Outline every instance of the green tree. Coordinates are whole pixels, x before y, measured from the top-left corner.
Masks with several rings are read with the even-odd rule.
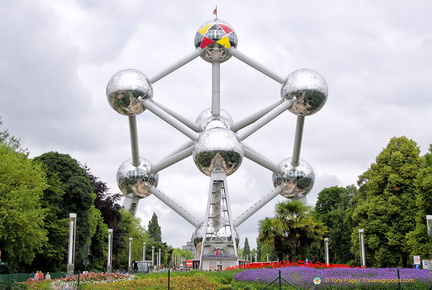
[[[251,252],[250,246],[249,245],[248,238],[245,238],[243,252],[243,256],[250,256]]]
[[[43,190],[47,188],[46,176],[40,165],[27,158],[26,155],[17,152],[12,148],[5,145],[7,144],[0,144],[0,247],[3,261],[8,262],[7,271],[11,272],[22,271],[19,267],[20,263],[31,263],[38,252],[42,249],[45,242],[47,242],[47,232],[43,227],[46,210],[41,205],[41,198],[43,194]]]
[[[118,255],[113,257],[113,267],[121,269],[127,269],[128,264],[129,242],[129,238],[132,238],[132,260],[142,260],[142,256],[143,242],[147,242],[146,243],[147,250],[156,244],[150,240],[146,231],[141,225],[141,221],[133,216],[130,212],[123,208],[120,211],[122,217],[120,222],[119,227],[123,233],[122,240],[122,244],[121,248],[118,253]],[[161,243],[156,249],[162,248]]]
[[[329,238],[329,258],[331,263],[340,264],[352,264],[355,257],[350,251],[352,247],[351,234],[353,230],[351,215],[349,210],[352,198],[358,191],[356,187],[352,185],[344,188],[336,186],[324,189],[318,194],[318,198],[315,207],[315,216],[319,219],[328,227],[327,237]],[[315,260],[324,260],[324,252],[323,247],[320,247],[319,253],[311,258]]]
[[[156,242],[162,242],[161,233],[161,228],[158,223],[158,218],[156,214],[157,213],[153,213],[151,220],[149,221],[148,228],[149,238]]]
[[[432,214],[432,145],[430,145],[429,152],[422,157],[423,161],[423,166],[420,170],[415,180],[415,199],[417,210],[415,217],[416,225],[415,229],[406,235],[408,247],[410,252],[410,256],[417,255],[428,258],[432,257],[431,246],[432,242],[432,238],[428,236],[428,231],[426,221],[426,215]]]
[[[68,240],[68,218],[59,218],[63,217],[62,210],[59,206],[62,202],[64,193],[61,182],[57,174],[48,170],[44,163],[39,163],[42,165],[47,177],[47,181],[48,187],[43,192],[41,199],[41,204],[42,208],[46,209],[46,215],[44,220],[43,227],[47,232],[48,241],[43,246],[42,250],[36,256],[34,260],[31,264],[27,264],[27,272],[37,269],[45,271],[58,272],[63,270],[65,263],[64,261],[66,256],[65,246]]]
[[[121,206],[118,202],[121,198],[120,193],[113,194],[109,194],[107,185],[91,173],[89,168],[85,166],[84,168],[90,180],[93,190],[96,195],[94,203],[95,208],[100,211],[100,215],[102,221],[98,219],[98,227],[97,231],[93,237],[91,243],[91,252],[90,259],[92,260],[90,266],[95,267],[95,270],[103,269],[106,262],[106,257],[107,251],[103,250],[107,247],[107,231],[103,232],[105,227],[113,230],[113,257],[116,257],[121,249],[124,249],[124,238],[125,234],[122,228],[119,226],[122,218],[121,210]]]
[[[313,214],[312,208],[299,201],[293,201],[281,202],[276,205],[275,210],[276,214],[274,218],[266,218],[259,222],[259,235],[258,240],[262,243],[267,243],[274,248],[279,260],[283,260],[286,254],[289,260],[294,262],[298,259],[305,259],[309,254],[309,248],[317,242],[321,241],[326,231],[326,228],[321,221],[317,220]]]
[[[95,195],[88,176],[85,171],[76,160],[69,155],[56,152],[48,152],[34,159],[45,164],[48,171],[57,175],[61,182],[61,187],[64,192],[63,198],[58,205],[60,209],[58,218],[63,219],[68,218],[70,213],[77,213],[76,228],[76,239],[75,258],[78,264],[83,260],[83,246],[89,243],[92,237],[91,232],[90,209],[94,203]]]
[[[415,194],[415,188],[414,183],[422,163],[420,156],[420,150],[415,142],[405,137],[394,137],[376,158],[376,163],[371,164],[370,168],[358,178],[359,192],[353,199],[353,213],[352,218],[355,226],[352,234],[353,250],[359,258],[359,242],[358,229],[364,229],[365,235],[365,246],[366,260],[369,266],[384,267],[407,266],[410,251],[407,245],[406,234],[414,229],[415,225],[414,217],[417,210],[414,198]]]

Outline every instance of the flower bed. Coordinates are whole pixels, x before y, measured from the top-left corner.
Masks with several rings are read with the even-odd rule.
[[[361,285],[368,288],[378,286],[383,288],[400,285],[405,286],[428,283],[432,283],[432,276],[428,270],[412,269],[382,268],[350,268],[344,267],[319,269],[315,267],[307,267],[285,266],[287,267],[273,268],[250,269],[240,272],[234,275],[234,279],[238,281],[253,282],[260,282],[269,283],[279,276],[279,270],[281,277],[296,286],[309,288],[319,284],[324,287],[340,287],[347,288],[350,286],[357,287]]]
[[[79,280],[80,285],[92,284],[107,283],[117,282],[130,280],[134,279],[134,275],[125,274],[121,273],[99,273],[89,272],[84,274],[74,275],[70,276],[56,280],[51,283],[52,286],[64,284],[66,283],[70,285],[77,285]]]
[[[319,262],[314,262],[312,261],[308,262],[300,260],[296,262],[285,261],[271,262],[264,262],[248,263],[243,265],[239,265],[228,268],[225,270],[242,269],[252,269],[271,268],[290,267],[292,266],[297,267],[299,266],[304,267],[308,267],[320,269],[329,268],[361,268],[356,266],[351,266],[344,264],[327,264]]]

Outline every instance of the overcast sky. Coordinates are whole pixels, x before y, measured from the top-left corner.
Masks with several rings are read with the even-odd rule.
[[[238,50],[283,77],[300,68],[314,69],[324,77],[329,87],[329,97],[323,109],[305,120],[301,157],[313,167],[316,177],[314,188],[308,196],[309,204],[314,205],[319,191],[326,187],[354,185],[360,175],[366,170],[393,136],[405,136],[417,142],[424,155],[431,143],[432,105],[432,3],[426,0],[410,1],[337,1],[231,1],[61,0],[15,0],[0,2],[0,113],[4,128],[20,139],[22,146],[29,149],[31,158],[50,151],[66,153],[91,168],[92,173],[108,184],[111,193],[119,192],[115,179],[119,165],[131,156],[128,121],[127,117],[116,113],[108,104],[105,93],[106,86],[112,75],[123,69],[134,68],[150,77],[194,51],[194,35],[202,24],[213,19],[212,9],[218,6],[218,18],[230,24],[238,35]],[[221,106],[237,121],[279,100],[281,85],[235,58],[221,64]],[[211,64],[198,58],[153,85],[154,100],[194,121],[203,110],[211,106]],[[190,157],[160,172],[158,188],[200,220],[204,220],[210,179],[197,169]],[[241,167],[227,179],[234,219],[273,189],[271,172],[245,158]],[[137,117],[140,155],[154,164],[189,139],[150,112],[146,111]],[[296,117],[287,111],[249,138],[246,143],[275,163],[292,156]],[[140,202],[137,215],[146,227],[153,212],[158,215],[164,242],[180,248],[191,238],[194,228],[155,197],[151,196]],[[238,228],[242,248],[245,236],[255,248],[258,220],[274,215],[274,205],[283,198],[277,197]]]

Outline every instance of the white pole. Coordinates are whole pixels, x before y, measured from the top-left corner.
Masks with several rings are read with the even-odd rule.
[[[330,263],[329,262],[329,249],[328,238],[324,238],[324,242],[325,258],[325,262],[328,267]]]
[[[74,271],[74,259],[75,247],[76,219],[77,216],[76,213],[70,213],[69,216],[69,232],[68,253],[68,257],[67,274],[69,275],[73,275]]]
[[[152,246],[152,265],[154,268],[154,258],[155,250],[155,246]]]
[[[113,237],[113,229],[108,229],[108,251],[107,268],[107,273],[111,273],[112,271],[112,255]]]
[[[361,261],[361,265],[362,267],[366,267],[365,253],[364,238],[364,229],[359,229],[360,247]]]
[[[129,237],[129,249],[128,266],[128,271],[129,273],[132,272],[132,244],[133,238],[131,237]]]

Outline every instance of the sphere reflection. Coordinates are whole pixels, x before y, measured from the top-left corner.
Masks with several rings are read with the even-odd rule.
[[[281,93],[281,97],[284,99],[288,99],[293,100],[293,104],[289,110],[291,112],[297,115],[301,115],[306,116],[311,115],[319,111],[324,105],[327,99],[328,93],[328,89],[327,84],[323,78],[316,72],[308,69],[302,69],[294,72],[289,75],[282,86]]]
[[[242,145],[233,132],[225,128],[216,127],[208,129],[201,133],[197,141],[195,142],[193,150],[193,158],[195,163],[201,172],[210,177],[212,171],[217,168],[224,170],[225,174],[228,176],[236,171],[240,167],[244,153]]]
[[[158,174],[152,172],[152,166],[150,162],[146,159],[140,158],[141,165],[135,167],[132,163],[132,160],[128,160],[123,163],[119,168],[117,174],[117,182],[120,189],[123,194],[127,195],[131,193],[136,197],[140,198],[144,198],[150,195],[151,193],[149,190],[150,186],[157,186],[158,182]]]
[[[106,93],[109,103],[114,110],[123,115],[132,116],[142,113],[145,109],[144,105],[138,98],[147,99],[151,99],[153,96],[153,89],[146,76],[142,73],[136,70],[131,69],[127,69],[119,72],[114,75],[107,84]]]
[[[288,158],[283,160],[278,164],[279,168],[278,172],[273,173],[273,186],[282,186],[283,190],[280,194],[286,198],[297,198],[307,194],[311,191],[315,180],[314,172],[311,166],[304,160],[300,160],[300,164],[296,167],[292,166],[291,162],[293,158]]]

